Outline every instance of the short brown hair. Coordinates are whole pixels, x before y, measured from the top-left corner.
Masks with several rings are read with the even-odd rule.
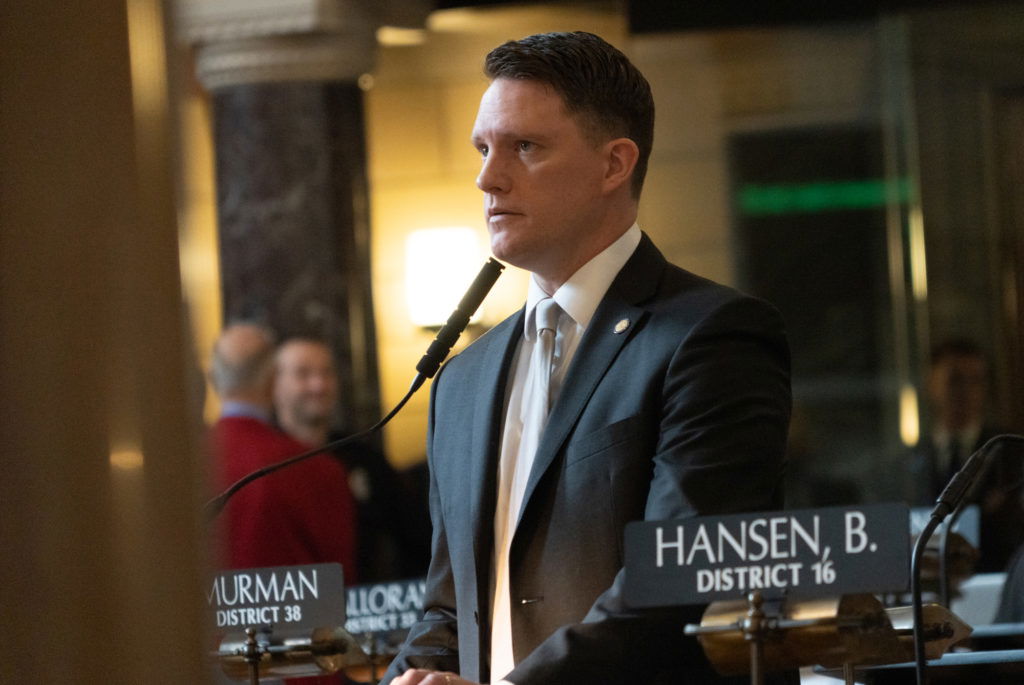
[[[633,197],[639,197],[653,143],[654,103],[649,84],[645,78],[623,53],[596,35],[584,32],[538,34],[500,45],[488,54],[485,61],[484,72],[491,80],[499,78],[532,80],[547,84],[562,98],[569,113],[578,116],[585,130],[597,139],[624,137],[633,140],[640,151],[632,179]]]

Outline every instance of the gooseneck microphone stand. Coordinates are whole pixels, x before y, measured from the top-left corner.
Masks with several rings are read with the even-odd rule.
[[[379,430],[393,418],[428,378],[433,378],[445,358],[468,324],[470,319],[494,284],[505,266],[491,257],[485,264],[458,305],[416,366],[417,373],[405,395],[391,411],[378,422],[366,430],[334,441],[254,471],[235,482],[219,495],[208,501],[204,508],[207,521],[215,519],[233,495],[251,482],[291,465],[365,437]]]
[[[951,599],[949,560],[949,541],[952,530],[956,525],[968,501],[964,498],[952,513],[941,530],[937,552],[938,556],[938,585],[939,603],[948,608],[950,607]]]
[[[966,493],[977,477],[990,453],[996,445],[1007,441],[1024,442],[1024,436],[1008,434],[1001,434],[990,439],[968,459],[964,465],[953,477],[939,496],[931,513],[930,518],[918,537],[913,550],[911,564],[911,579],[914,647],[916,681],[918,685],[926,685],[927,681],[926,673],[925,644],[923,633],[923,610],[921,593],[920,562],[929,539],[936,529],[951,512],[958,509]]]

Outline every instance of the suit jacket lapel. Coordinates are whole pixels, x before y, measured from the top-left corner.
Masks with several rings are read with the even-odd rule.
[[[519,519],[523,518],[538,483],[559,454],[568,435],[577,422],[592,394],[623,346],[648,313],[639,304],[651,296],[657,287],[666,261],[645,234],[636,250],[616,277],[595,313],[577,349],[565,379],[561,393],[552,410],[538,448],[525,491]],[[617,328],[623,320],[627,322],[625,330],[616,333]]]

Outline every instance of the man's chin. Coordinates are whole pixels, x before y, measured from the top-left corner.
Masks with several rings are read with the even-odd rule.
[[[494,257],[503,262],[523,269],[530,270],[531,261],[528,257],[528,251],[522,245],[518,245],[513,241],[501,239],[501,235],[494,235],[491,241],[491,250]]]
[[[329,427],[333,412],[317,408],[319,409],[312,411],[297,412],[297,418],[305,425],[314,428],[320,428]]]

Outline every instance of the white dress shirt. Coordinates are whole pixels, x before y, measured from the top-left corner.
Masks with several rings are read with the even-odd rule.
[[[512,643],[508,569],[507,560],[514,526],[508,526],[509,520],[518,522],[525,488],[535,455],[535,449],[521,444],[523,429],[524,391],[536,337],[534,318],[537,303],[548,296],[537,283],[535,278],[531,278],[526,302],[524,331],[513,362],[506,396],[499,470],[499,488],[494,523],[495,540],[493,565],[495,596],[492,603],[491,677],[507,675],[514,666]],[[579,343],[597,308],[614,279],[636,249],[641,237],[639,226],[634,223],[620,238],[580,268],[551,296],[563,310],[556,333],[556,359],[550,382],[550,406],[554,407]]]

